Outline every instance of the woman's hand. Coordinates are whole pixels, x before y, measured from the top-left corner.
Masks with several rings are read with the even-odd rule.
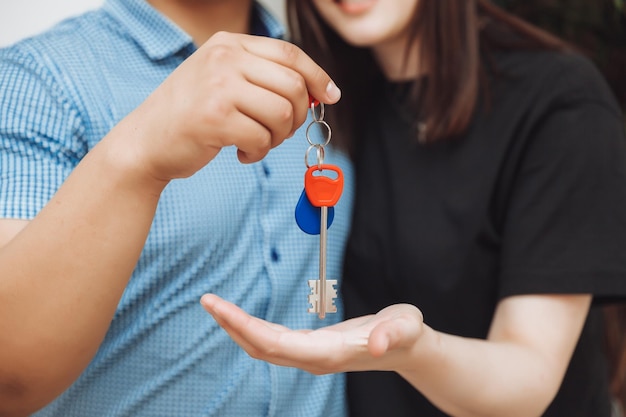
[[[373,315],[356,318],[315,331],[305,330],[295,331],[251,316],[232,304],[210,294],[202,297],[201,304],[251,357],[279,365],[299,368],[315,374],[371,370],[396,371],[440,409],[450,415],[474,417],[503,416],[534,416],[542,414],[558,390],[589,308],[591,295],[529,295],[508,297],[499,303],[487,340],[462,337],[438,332],[424,323],[421,312],[415,307],[407,304],[392,305]]]
[[[279,365],[299,368],[315,374],[322,374],[351,371],[370,370],[396,370],[402,366],[403,360],[417,344],[424,331],[423,317],[420,311],[412,305],[400,304],[389,306],[375,315],[364,316],[316,330],[293,330],[249,315],[238,307],[212,294],[202,296],[201,302],[203,306],[228,333],[251,357]]]

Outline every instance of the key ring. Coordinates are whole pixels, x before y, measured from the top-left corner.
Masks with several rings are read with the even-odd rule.
[[[310,108],[313,121],[307,126],[306,131],[306,138],[309,144],[313,146],[319,145],[320,146],[326,146],[330,143],[332,135],[331,129],[327,122],[323,121],[325,114],[324,103],[319,103],[320,107],[319,117],[315,110],[316,101],[312,100]],[[310,134],[310,128],[315,125],[324,127],[326,131],[326,135],[322,135],[326,139],[320,143],[316,143],[311,139]]]
[[[322,171],[322,166],[324,162],[325,152],[324,146],[320,144],[311,144],[307,150],[305,154],[305,164],[308,170],[312,165],[309,164],[309,155],[311,150],[315,148],[317,150],[316,154],[318,170]]]
[[[313,120],[317,122],[318,121],[323,121],[325,116],[325,108],[324,103],[322,103],[315,99],[311,98],[310,99],[310,108]],[[320,113],[319,118],[316,113],[315,108],[318,105],[320,105]]]

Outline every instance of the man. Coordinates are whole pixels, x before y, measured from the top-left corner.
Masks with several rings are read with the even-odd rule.
[[[252,0],[204,1],[144,0],[106,0],[104,6],[0,52],[0,330],[0,415],[73,416],[342,416],[344,411],[342,377],[319,377],[253,360],[240,352],[202,309],[198,299],[206,292],[216,292],[258,316],[293,327],[320,327],[317,316],[306,312],[307,281],[317,274],[317,239],[298,230],[292,214],[303,185],[304,155],[308,146],[302,131],[283,143],[305,120],[309,94],[330,105],[338,100],[340,93],[327,74],[297,48],[279,39],[282,30],[263,8]],[[346,157],[329,151],[325,160],[342,166],[347,186],[338,206],[328,244],[328,275],[338,277],[351,203],[351,170]],[[339,315],[328,315],[324,325],[337,321]]]

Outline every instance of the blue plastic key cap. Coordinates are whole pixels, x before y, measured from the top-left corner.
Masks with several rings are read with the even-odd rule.
[[[320,234],[321,218],[321,208],[313,206],[310,202],[306,194],[304,189],[296,206],[295,213],[296,222],[302,231],[311,235],[316,235]],[[334,207],[328,207],[327,228],[331,227],[334,217]]]

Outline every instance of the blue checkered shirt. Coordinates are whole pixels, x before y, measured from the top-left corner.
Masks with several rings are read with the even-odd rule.
[[[302,130],[257,164],[240,165],[234,148],[226,148],[209,164],[189,179],[172,181],[164,191],[147,242],[102,345],[90,365],[67,391],[38,413],[36,417],[161,416],[165,417],[204,416],[282,416],[286,417],[345,416],[343,375],[317,376],[251,359],[240,349],[200,306],[199,297],[210,291],[236,303],[252,314],[293,328],[314,328],[337,322],[342,314],[330,315],[323,321],[307,311],[308,280],[317,278],[319,237],[303,234],[294,221],[294,208],[303,189],[304,156],[308,146]],[[102,8],[64,21],[50,30],[0,51],[0,218],[33,219],[85,154],[122,118],[145,99],[195,48],[190,37],[143,0],[107,0]],[[328,235],[328,278],[338,278],[353,197],[351,167],[345,155],[328,151],[325,161],[342,166],[347,183]],[[280,37],[283,28],[261,7],[255,4],[252,33]]]

